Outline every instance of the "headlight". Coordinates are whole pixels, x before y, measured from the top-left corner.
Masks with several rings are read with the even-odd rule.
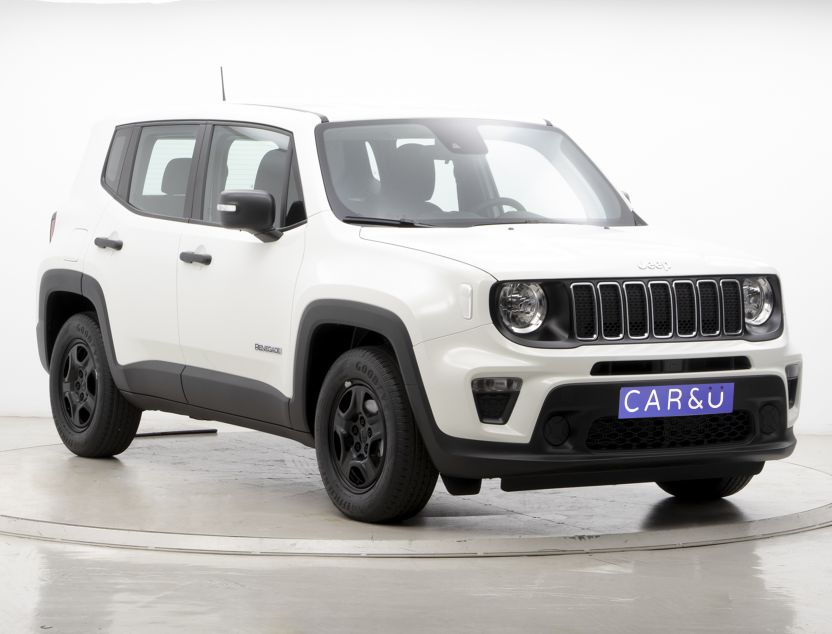
[[[764,324],[770,317],[772,313],[774,304],[774,297],[771,285],[766,278],[762,277],[744,279],[742,284],[745,322],[750,325],[758,326]]]
[[[547,305],[545,293],[539,284],[531,282],[512,282],[504,284],[500,290],[498,298],[498,310],[502,323],[514,333],[523,334],[532,332],[539,328],[543,322],[546,315]]]

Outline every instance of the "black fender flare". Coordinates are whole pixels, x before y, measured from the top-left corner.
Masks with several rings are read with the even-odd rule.
[[[321,326],[331,324],[360,328],[377,333],[385,338],[392,346],[403,380],[417,426],[427,449],[437,468],[444,474],[455,475],[461,468],[449,450],[455,439],[443,433],[438,427],[432,412],[416,359],[411,338],[403,321],[394,313],[378,306],[347,300],[334,300],[324,299],[311,302],[302,313],[296,339],[293,379],[293,396],[291,400],[291,419],[295,428],[310,432],[314,429],[314,421],[310,421],[306,410],[307,374],[311,344],[315,332]]]
[[[40,280],[38,321],[37,332],[39,355],[43,366],[48,371],[52,349],[47,339],[47,311],[50,296],[56,292],[68,292],[83,297],[91,303],[96,311],[103,338],[110,371],[114,381],[118,388],[127,391],[127,380],[122,367],[117,363],[109,321],[105,298],[101,286],[94,278],[79,271],[64,269],[52,269],[45,272]]]
[[[63,269],[52,269],[45,271],[40,280],[38,303],[38,321],[36,330],[39,358],[44,369],[48,372],[51,354],[51,346],[47,336],[47,309],[50,296],[56,292],[66,292],[83,297],[82,288],[82,282],[83,274],[79,271]]]

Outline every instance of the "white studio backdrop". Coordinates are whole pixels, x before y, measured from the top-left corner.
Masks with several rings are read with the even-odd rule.
[[[137,1],[4,0],[0,6],[0,88],[3,128],[0,162],[4,223],[0,238],[4,356],[0,368],[0,415],[48,415],[47,380],[35,353],[36,265],[47,239],[49,218],[69,192],[90,125],[103,115],[143,104],[219,100],[218,65],[224,65],[229,100],[241,102],[319,102],[475,106],[477,110],[534,112],[551,119],[577,140],[618,187],[630,193],[637,211],[652,224],[696,237],[729,244],[774,263],[783,275],[791,333],[805,353],[804,403],[800,427],[805,432],[832,433],[822,406],[832,339],[824,336],[832,307],[826,270],[832,210],[832,3],[725,1],[546,2],[541,0],[383,2],[211,0]]]

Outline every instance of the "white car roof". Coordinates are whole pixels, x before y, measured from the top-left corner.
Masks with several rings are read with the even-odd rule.
[[[452,117],[502,120],[552,125],[544,118],[537,116],[519,116],[515,113],[473,112],[469,109],[436,107],[345,105],[293,104],[278,105],[260,104],[239,104],[224,102],[218,102],[213,104],[162,106],[140,110],[113,118],[112,122],[116,125],[152,121],[213,119],[252,122],[282,126],[315,125],[323,121],[341,122],[346,121],[440,117]]]

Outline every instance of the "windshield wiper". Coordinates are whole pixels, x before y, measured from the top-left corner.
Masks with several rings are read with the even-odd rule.
[[[418,223],[410,219],[404,218],[396,219],[390,218],[370,217],[349,215],[340,219],[345,223],[354,224],[379,225],[388,226],[413,227],[432,227],[433,225],[422,223]]]

